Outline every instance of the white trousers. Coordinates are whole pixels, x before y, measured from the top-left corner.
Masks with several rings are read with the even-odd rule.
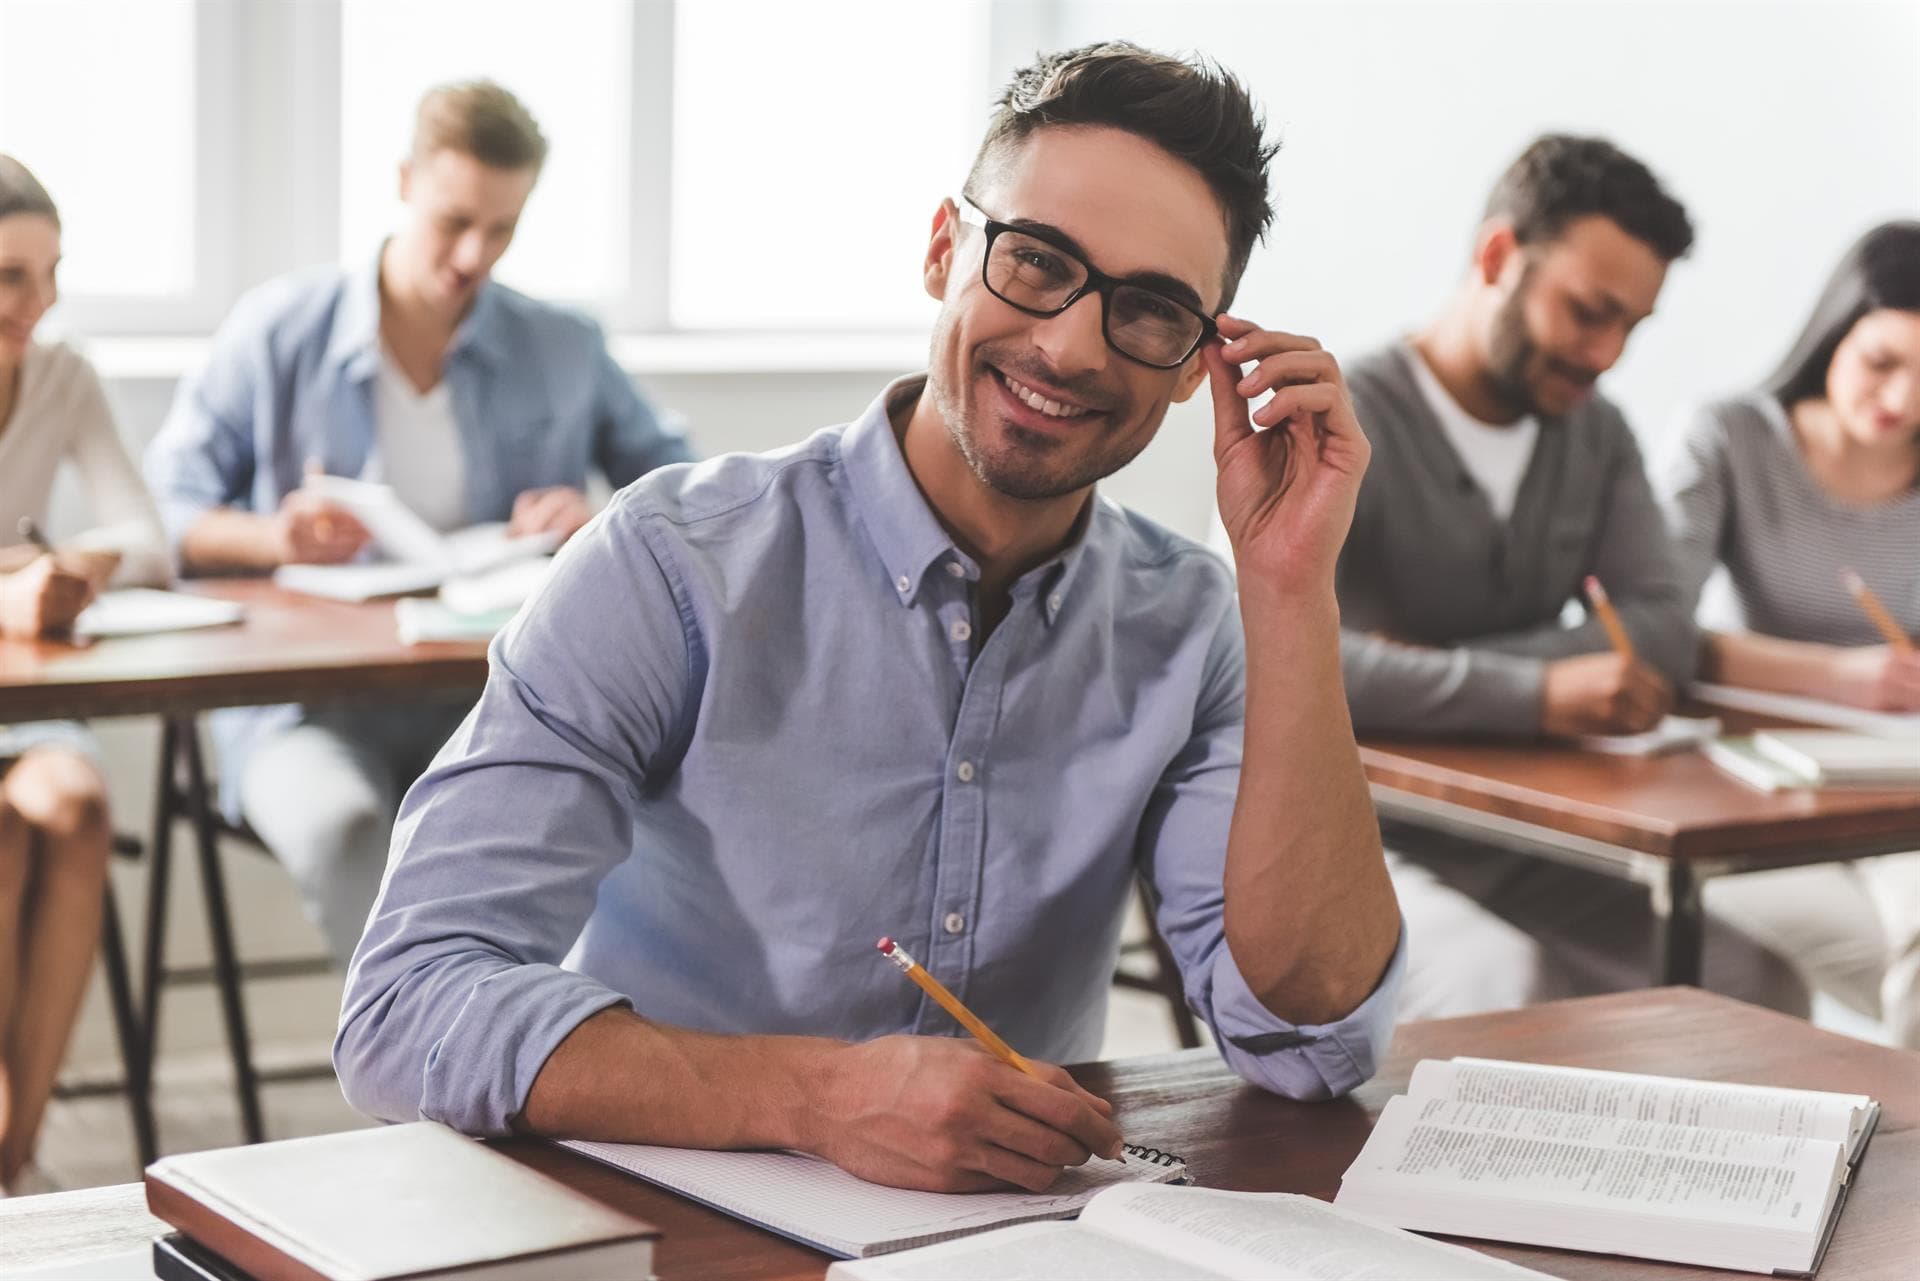
[[[1408,968],[1399,1006],[1401,1019],[1435,1018],[1512,1008],[1560,998],[1653,986],[1654,921],[1644,886],[1526,856],[1446,841],[1422,842],[1389,851],[1388,863],[1408,929]],[[1734,924],[1717,910],[1716,882],[1708,883],[1701,986],[1751,1003],[1805,1017],[1810,1003],[1807,984],[1789,959]]]

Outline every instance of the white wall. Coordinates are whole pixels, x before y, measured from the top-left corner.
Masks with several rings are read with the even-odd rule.
[[[1338,354],[1356,354],[1429,318],[1463,270],[1472,234],[1491,182],[1535,134],[1553,129],[1604,134],[1648,163],[1689,207],[1699,232],[1695,252],[1672,270],[1656,316],[1637,331],[1622,362],[1603,383],[1659,459],[1674,417],[1699,399],[1748,386],[1783,352],[1843,247],[1877,220],[1920,214],[1920,20],[1912,3],[1535,0],[1530,3],[1430,2],[1113,3],[1070,0],[1056,25],[1061,47],[1121,36],[1164,50],[1212,53],[1249,82],[1284,142],[1274,168],[1278,215],[1266,249],[1256,252],[1237,309],[1267,323],[1314,334]],[[1192,507],[1173,487],[1207,485],[1204,420],[1189,424],[1191,445],[1165,457],[1148,502],[1183,521]]]

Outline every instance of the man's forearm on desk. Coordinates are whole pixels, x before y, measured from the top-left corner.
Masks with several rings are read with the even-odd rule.
[[[180,540],[180,560],[183,571],[189,574],[246,570],[264,571],[278,568],[281,560],[274,518],[255,513],[217,507],[202,514],[185,531]]]
[[[515,1127],[533,1134],[700,1148],[810,1148],[816,1140],[806,1125],[812,1094],[840,1043],[823,1038],[791,1036],[729,1036],[678,1028],[649,1021],[625,1008],[609,1008],[584,1020],[557,1046],[536,1077]]]

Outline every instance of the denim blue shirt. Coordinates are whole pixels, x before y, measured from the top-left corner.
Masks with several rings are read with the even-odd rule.
[[[187,528],[219,506],[270,514],[302,480],[309,460],[318,460],[328,474],[360,477],[376,459],[375,383],[380,363],[378,257],[362,269],[318,268],[271,280],[243,297],[215,335],[206,367],[182,382],[167,419],[146,452],[145,474],[175,552]],[[593,467],[619,488],[655,467],[692,458],[687,440],[644,401],[608,354],[602,333],[592,320],[489,281],[481,287],[442,365],[461,445],[468,522],[505,521],[519,492],[557,484],[583,488]],[[249,741],[268,726],[290,722],[292,708],[230,710],[213,716],[230,809],[237,805],[236,773]]]
[[[856,421],[779,452],[661,470],[630,487],[562,553],[552,579],[494,644],[484,696],[403,804],[386,883],[350,970],[334,1060],[353,1105],[384,1119],[434,1118],[474,1134],[507,1131],[549,1053],[586,1016],[620,1003],[663,1023],[728,1033],[799,1033],[860,1040],[890,1033],[963,1034],[875,951],[875,938],[890,933],[1022,1053],[1065,1062],[1097,1056],[1120,933],[1136,873],[1148,878],[1191,1005],[1214,1028],[1228,1062],[1249,1080],[1302,1099],[1339,1095],[1370,1077],[1388,1040],[1403,957],[1352,1015],[1326,1026],[1293,1026],[1267,1010],[1248,987],[1223,935],[1223,864],[1242,763],[1244,641],[1231,577],[1215,555],[1100,499],[1071,547],[1013,584],[1011,610],[981,645],[973,591],[979,568],[944,532],[908,473],[888,412],[904,413],[922,383],[900,381]]]

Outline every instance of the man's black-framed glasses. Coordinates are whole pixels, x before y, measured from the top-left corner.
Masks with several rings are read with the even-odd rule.
[[[963,196],[958,202],[961,221],[983,228],[987,242],[982,258],[983,283],[995,297],[1022,312],[1041,318],[1057,316],[1091,292],[1100,295],[1104,338],[1116,352],[1139,363],[1162,370],[1180,367],[1217,332],[1214,321],[1192,306],[1149,287],[1114,278],[1097,271],[1075,253],[1034,232],[992,219]]]

